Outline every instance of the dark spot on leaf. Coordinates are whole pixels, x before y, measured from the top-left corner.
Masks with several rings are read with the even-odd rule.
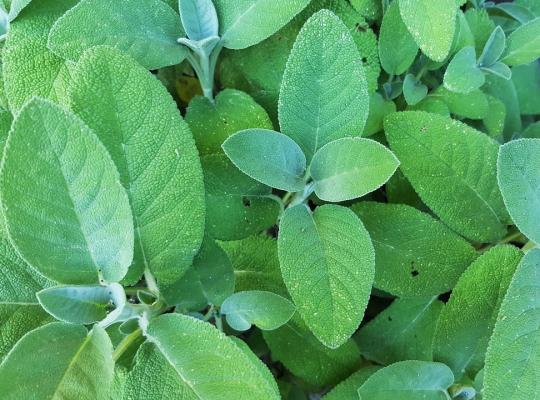
[[[245,197],[242,197],[242,202],[245,207],[249,207],[251,206],[251,202],[249,198]]]
[[[392,317],[389,316],[388,319],[389,322],[392,322],[393,321]]]
[[[361,59],[362,63],[366,63],[367,62],[367,58],[366,57],[362,57]]]
[[[418,276],[419,274],[420,273],[416,270],[412,270],[411,272],[411,276],[414,277]]]

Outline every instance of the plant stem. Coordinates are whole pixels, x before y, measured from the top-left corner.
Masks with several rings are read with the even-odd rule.
[[[114,350],[113,353],[113,360],[116,362],[123,354],[138,338],[142,336],[142,331],[140,328],[125,337],[118,345]]]
[[[499,241],[498,244],[502,244],[509,243],[516,240],[517,239],[521,238],[523,236],[521,232],[519,231],[517,231],[507,236]]]
[[[149,269],[145,269],[144,274],[144,276],[148,290],[149,290],[157,296],[159,297],[159,289],[156,281]]]

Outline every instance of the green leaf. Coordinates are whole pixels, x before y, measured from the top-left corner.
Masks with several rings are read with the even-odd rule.
[[[401,162],[401,169],[425,203],[452,229],[472,240],[480,242],[486,242],[498,240],[505,234],[508,217],[497,183],[496,170],[496,161],[499,145],[484,134],[462,123],[438,115],[421,112],[404,112],[390,115],[387,119],[385,125],[386,134],[391,147]]]
[[[450,398],[446,390],[453,384],[454,380],[453,374],[449,368],[443,364],[423,361],[411,361],[399,362],[379,370],[372,375],[360,388],[358,392],[362,400],[415,400],[419,399],[428,400],[446,400]]]
[[[452,114],[470,119],[477,120],[484,119],[489,113],[489,104],[486,95],[480,90],[474,90],[466,94],[450,91],[441,85],[441,86],[428,96],[444,101]]]
[[[76,62],[86,50],[95,46],[104,45],[115,47],[126,52],[147,69],[156,69],[181,63],[187,55],[187,48],[178,44],[177,39],[184,35],[178,14],[161,0],[83,0],[66,13],[54,24],[49,35],[48,44],[49,48],[59,56]]]
[[[490,36],[488,40],[478,61],[478,65],[482,67],[487,67],[491,66],[497,62],[500,58],[504,51],[506,46],[506,38],[505,34],[503,30],[500,26],[497,26]]]
[[[280,263],[283,279],[300,314],[313,333],[322,343],[331,348],[339,347],[353,334],[362,319],[369,297],[374,274],[374,253],[370,238],[362,223],[354,213],[346,208],[333,205],[318,206],[313,215],[305,205],[298,205],[285,211],[279,226],[278,249]]]
[[[390,150],[374,140],[358,138],[342,138],[327,144],[317,151],[314,156],[310,168],[310,172],[315,185],[315,192],[319,198],[326,201],[339,202],[360,197],[377,189],[387,182],[399,165],[399,161]]]
[[[513,141],[501,146],[497,166],[497,173],[499,185],[505,204],[512,219],[519,229],[530,239],[536,243],[540,243],[540,228],[538,224],[540,220],[540,196],[539,192],[540,182],[540,139],[522,139]]]
[[[487,98],[488,98],[490,113],[483,119],[483,123],[485,127],[486,131],[490,136],[499,141],[503,140],[504,123],[506,118],[506,113],[507,113],[505,104],[500,100],[488,94]]]
[[[483,367],[486,349],[490,338],[501,303],[517,265],[522,257],[522,253],[517,248],[507,245],[495,247],[482,255],[468,268],[460,278],[440,316],[435,335],[433,347],[434,359],[444,363],[452,369],[456,377],[473,376]]]
[[[56,286],[39,291],[36,295],[41,306],[50,314],[60,321],[75,324],[91,324],[104,319],[114,304],[114,297],[123,296],[125,301],[125,296],[123,288],[117,284],[112,284],[108,286]]]
[[[403,74],[413,63],[418,52],[418,46],[404,24],[400,14],[398,1],[391,2],[382,20],[379,37],[379,42],[378,46],[381,65],[388,74],[399,75]]]
[[[431,0],[399,0],[399,7],[402,19],[411,34],[423,53],[431,59],[440,62],[445,60],[449,53],[454,37],[456,24],[455,23],[457,5],[455,0],[441,0],[434,2]]]
[[[179,0],[179,8],[182,24],[189,39],[196,41],[200,41],[211,37],[218,36],[218,20],[216,10],[211,0]]]
[[[291,53],[284,73],[279,102],[279,117],[282,133],[286,134],[299,144],[309,161],[320,147],[336,139],[361,135],[368,116],[369,98],[367,91],[367,84],[357,48],[345,25],[333,14],[326,9],[317,13],[308,20],[300,32]]]
[[[397,299],[387,308],[361,328],[355,336],[356,341],[360,348],[363,356],[383,365],[405,360],[419,360],[432,361],[432,344],[436,323],[444,304],[434,298],[427,298],[417,297],[413,298]]]
[[[374,365],[370,365],[362,368],[340,383],[324,396],[322,400],[347,400],[358,399],[358,388],[371,376],[382,367]]]
[[[486,8],[476,8],[470,7],[465,13],[465,17],[473,35],[477,54],[480,54],[496,26],[495,24],[489,15]]]
[[[512,66],[526,64],[530,63],[540,57],[540,18],[537,18],[521,26],[509,35],[505,52],[502,61],[508,65]]]
[[[96,47],[86,52],[81,58],[73,78],[70,99],[71,108],[97,135],[108,150],[120,173],[120,179],[128,194],[133,212],[136,233],[134,267],[139,271],[149,268],[167,298],[175,294],[174,284],[190,266],[202,241],[204,226],[204,195],[202,171],[195,146],[187,124],[183,121],[174,101],[160,82],[128,56],[115,49],[106,47]]]
[[[510,140],[516,133],[522,131],[522,121],[520,115],[520,106],[515,87],[512,81],[491,74],[486,77],[486,83],[483,88],[486,93],[502,101],[505,105],[507,110],[506,115],[504,129],[504,136],[505,140]]]
[[[51,317],[41,309],[35,294],[38,291],[53,284],[35,271],[22,260],[8,241],[4,239],[0,239],[0,281],[0,332],[0,359],[2,359],[18,340],[25,334],[33,329],[52,321]]]
[[[384,118],[388,115],[396,111],[396,104],[392,101],[385,100],[381,94],[376,92],[370,96],[369,114],[363,134],[363,136],[370,136],[381,131],[382,131]]]
[[[444,86],[451,91],[466,94],[481,87],[485,82],[485,78],[482,70],[477,67],[475,49],[471,46],[466,46],[459,51],[454,57],[447,68],[444,77]]]
[[[486,399],[498,399],[513,400],[535,398],[539,396],[538,379],[538,368],[540,357],[538,345],[540,334],[539,328],[540,324],[540,249],[533,249],[526,254],[517,268],[501,305],[493,333],[490,340],[486,355],[484,378],[484,393]]]
[[[306,166],[306,158],[302,150],[292,139],[285,135],[271,130],[257,129],[247,129],[230,136],[222,145],[223,150],[236,167],[249,176],[258,181],[271,187],[292,192],[301,191],[305,185],[304,177]]]
[[[0,383],[3,398],[7,400],[71,399],[107,399],[113,378],[114,362],[112,356],[113,349],[109,338],[104,330],[96,326],[89,332],[82,326],[60,323],[51,323],[34,330],[23,337],[10,352],[0,366]]]
[[[292,317],[295,311],[295,307],[290,301],[285,298],[273,293],[264,291],[245,291],[235,293],[224,301],[220,309],[220,313],[226,315],[227,323],[234,329],[238,331],[245,331],[249,329],[252,324],[263,330],[275,330],[289,321]]]
[[[210,154],[222,153],[221,144],[231,135],[242,130],[252,128],[272,129],[272,124],[265,110],[248,95],[240,91],[231,89],[225,89],[216,96],[214,105],[207,97],[198,96],[192,99],[188,106],[185,118],[191,129],[199,151],[202,156]]]
[[[212,155],[201,158],[205,177],[206,195],[206,225],[207,233],[216,239],[225,240],[238,240],[260,232],[274,225],[280,211],[280,204],[272,197],[270,188],[254,180],[241,172],[229,161],[225,155]]]
[[[22,10],[28,6],[32,0],[11,0],[10,5],[9,12],[8,17],[9,15],[9,20],[12,21],[20,14]]]
[[[540,92],[540,66],[537,61],[533,63],[514,67],[511,71],[512,77],[512,81],[515,86],[516,91],[520,108],[521,114],[526,115],[533,115],[540,114],[540,99],[536,94]]]
[[[408,105],[414,105],[418,103],[425,98],[428,92],[427,86],[423,84],[412,74],[407,74],[403,82],[403,94]]]
[[[331,349],[321,344],[311,333],[297,314],[294,318],[285,325],[273,331],[263,331],[263,336],[271,351],[272,356],[279,361],[296,376],[308,383],[317,387],[335,384],[346,378],[358,368],[360,363],[360,354],[357,346],[352,340],[348,340],[338,348]]]
[[[17,111],[30,99],[34,96],[39,96],[57,100],[61,97],[61,88],[66,64],[65,60],[52,53],[47,47],[47,36],[54,22],[70,8],[76,4],[76,0],[58,0],[51,2],[35,1],[28,6],[24,13],[17,18],[10,26],[10,31],[2,53],[4,86],[11,111]]]
[[[248,356],[230,339],[211,325],[193,318],[177,314],[167,314],[152,320],[146,332],[147,339],[155,345],[155,351],[159,353],[171,378],[168,385],[168,398],[232,399],[237,400],[258,398],[265,399],[279,399],[277,386],[272,379],[268,379],[269,371],[263,366],[254,364],[254,359]],[[154,389],[159,390],[159,382],[153,381],[154,373],[141,382],[147,391]]]
[[[309,4],[310,0],[290,0],[285,3],[279,3],[272,0],[244,0],[240,2],[235,0],[213,0],[218,12],[219,20],[220,34],[224,47],[231,49],[243,49],[254,45],[262,41],[272,35],[288,23],[293,17],[304,9]]]
[[[34,99],[22,108],[13,125],[7,144],[10,150],[6,153],[0,178],[3,211],[6,218],[7,230],[17,249],[26,261],[46,276],[61,283],[78,284],[119,281],[126,273],[133,257],[133,218],[126,193],[120,182],[118,173],[106,150],[91,130],[73,114],[46,100]]]

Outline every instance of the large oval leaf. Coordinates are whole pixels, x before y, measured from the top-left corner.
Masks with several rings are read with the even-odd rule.
[[[148,267],[156,278],[166,297],[173,296],[171,287],[189,267],[202,241],[204,226],[204,192],[202,172],[196,148],[187,124],[183,121],[175,103],[161,83],[131,58],[112,48],[98,47],[87,51],[81,58],[73,78],[70,96],[71,107],[96,133],[111,155],[119,171],[122,183],[126,189],[131,203],[136,231],[136,249],[134,263],[138,271]]]
[[[361,321],[370,295],[374,274],[374,253],[370,238],[361,221],[353,212],[344,207],[329,205],[318,207],[313,214],[304,204],[286,210],[281,220],[278,241],[279,258],[283,279],[300,314],[313,333],[322,343],[331,348],[339,347],[354,333]]]
[[[103,329],[96,327],[88,333],[85,327],[61,323],[51,323],[28,333],[15,346],[0,366],[0,386],[2,390],[2,397],[7,400],[78,399],[89,399],[103,400],[107,399],[112,382],[114,364],[112,356],[113,347],[109,338]]]
[[[537,18],[521,26],[509,35],[505,52],[503,58],[504,62],[509,65],[520,65],[529,63],[534,61],[540,57],[540,18]]]
[[[310,18],[299,33],[290,55],[284,74],[279,99],[279,119],[282,133],[286,134],[299,144],[309,161],[320,147],[333,140],[344,137],[358,136],[362,134],[368,116],[369,100],[366,79],[357,48],[346,26],[334,14],[327,10],[322,10]]]
[[[97,283],[99,279],[108,282],[119,281],[125,275],[133,257],[133,219],[127,195],[120,182],[118,173],[109,155],[92,131],[79,119],[59,106],[42,99],[34,99],[21,110],[14,123],[8,141],[9,150],[6,154],[0,178],[3,211],[6,218],[7,230],[17,249],[26,261],[46,276],[61,283],[72,284]]]

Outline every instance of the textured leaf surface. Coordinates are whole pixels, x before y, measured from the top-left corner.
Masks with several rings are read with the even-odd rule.
[[[62,84],[65,61],[51,52],[47,47],[47,36],[54,22],[70,8],[76,4],[76,0],[57,0],[52,2],[36,1],[30,4],[23,14],[12,23],[5,47],[2,54],[4,83],[6,93],[9,103],[10,109],[14,111],[19,110],[25,102],[34,96],[46,97],[57,101],[61,91],[58,87]]]
[[[269,383],[266,375],[271,373],[262,366],[255,365],[252,358],[248,357],[234,342],[209,324],[189,317],[176,314],[170,314],[161,316],[152,321],[146,333],[148,340],[153,343],[166,361],[167,367],[174,369],[175,381],[182,385],[184,394],[179,398],[190,398],[211,399],[215,398],[240,400],[257,398],[266,399],[279,399],[277,385]],[[147,386],[155,383],[146,382]]]
[[[391,305],[360,329],[355,338],[364,357],[384,365],[399,361],[410,360],[419,360],[432,361],[432,343],[437,320],[444,304],[434,298],[425,298],[417,297],[411,298],[396,299]]]
[[[437,326],[434,342],[434,359],[443,362],[452,369],[457,378],[464,375],[473,376],[483,367],[488,341],[494,326],[498,311],[513,274],[522,255],[518,249],[512,246],[498,246],[485,253],[472,264],[460,278],[440,316]]]
[[[534,61],[540,57],[540,17],[539,17],[521,26],[509,35],[506,48],[502,61],[509,65],[518,65],[527,64]]]
[[[218,20],[216,10],[211,0],[181,0],[179,3],[179,8],[182,24],[187,35],[191,40],[198,41],[214,36],[218,36]]]
[[[29,5],[32,0],[11,0],[9,10],[9,20],[12,21],[16,18],[25,7]]]
[[[406,205],[364,202],[353,205],[352,210],[357,213],[365,225],[374,244],[376,265],[374,286],[380,289],[398,296],[412,297],[421,296],[433,296],[451,290],[462,273],[476,257],[474,248],[448,228],[428,214]]]
[[[518,66],[512,68],[512,81],[515,87],[521,113],[527,115],[531,115],[540,114],[540,100],[536,95],[540,90],[540,66],[537,61],[529,64]]]
[[[261,291],[246,291],[235,293],[224,301],[219,312],[226,315],[227,321],[232,328],[239,331],[244,331],[249,329],[252,324],[263,330],[273,330],[278,328],[288,322],[295,312],[295,307],[290,301],[278,295],[271,292]]]
[[[499,399],[512,400],[537,398],[540,394],[539,381],[540,349],[539,345],[540,337],[540,250],[534,249],[526,254],[517,268],[501,306],[486,355],[484,384],[485,398],[494,400]]]
[[[448,56],[454,37],[456,24],[455,23],[457,5],[455,0],[442,0],[435,2],[431,0],[399,0],[399,7],[402,18],[409,31],[425,55],[435,61],[441,62]]]
[[[399,166],[399,162],[392,152],[384,146],[374,140],[358,138],[344,138],[328,143],[315,153],[310,168],[310,172],[315,184],[315,192],[320,199],[327,201],[338,202],[358,198],[379,188],[390,178]]]
[[[455,92],[467,94],[483,85],[485,82],[485,78],[483,72],[476,66],[476,55],[474,47],[470,46],[466,46],[459,51],[454,57],[447,68],[444,77],[444,86],[449,90]]]
[[[302,190],[305,184],[304,177],[306,166],[306,158],[299,146],[290,137],[274,131],[259,129],[248,129],[239,132],[228,138],[223,144],[223,150],[236,167],[249,176],[271,187],[292,192],[297,192]]]
[[[371,365],[362,368],[350,376],[335,387],[327,394],[323,398],[323,400],[351,400],[353,399],[358,400],[358,390],[363,383],[374,373],[382,367]]]
[[[479,89],[471,91],[466,94],[450,91],[441,85],[440,87],[430,94],[430,97],[444,101],[451,113],[461,117],[463,117],[475,120],[484,119],[489,113],[489,104],[486,95]]]
[[[4,214],[6,218],[8,232],[16,247],[26,261],[46,276],[61,283],[72,284],[97,283],[99,278],[109,282],[119,281],[126,273],[133,257],[133,224],[128,199],[115,167],[106,150],[91,130],[73,114],[46,100],[36,99],[26,105],[18,115],[7,143],[9,149],[4,160],[0,181]],[[22,204],[20,198],[26,198]]]
[[[291,0],[284,3],[279,3],[272,0],[214,0],[219,17],[220,36],[225,47],[232,49],[243,49],[258,43],[267,38],[276,32],[289,22],[293,17],[301,11],[309,4],[310,0]]]
[[[428,87],[425,85],[412,74],[407,74],[403,82],[403,94],[406,101],[408,105],[414,105],[418,103],[423,100],[426,96],[428,92]]]
[[[345,25],[331,12],[323,10],[311,17],[301,30],[291,52],[283,78],[278,106],[281,131],[299,144],[309,161],[320,147],[335,139],[361,135],[368,116],[369,100],[365,75],[356,46]]]
[[[522,139],[509,142],[500,148],[497,168],[499,185],[507,208],[514,222],[525,235],[536,243],[540,243],[540,139]]]
[[[287,209],[281,221],[278,242],[278,250],[283,279],[301,316],[317,338],[328,347],[335,348],[345,343],[359,325],[368,301],[374,276],[374,252],[369,235],[356,215],[346,208],[332,205],[319,206],[312,214],[304,204]]]
[[[83,326],[72,325],[63,323],[52,323],[34,330],[23,337],[7,356],[0,366],[0,386],[2,390],[2,396],[7,400],[16,400],[69,399],[73,398],[89,400],[94,399],[98,400],[107,399],[109,389],[112,383],[114,363],[112,357],[112,345],[107,335],[103,329],[96,327],[89,333]]]
[[[175,40],[184,35],[179,16],[171,7],[159,0],[82,0],[58,20],[51,30],[48,41],[49,48],[60,56],[76,62],[86,49],[96,46],[103,45],[115,47],[126,52],[147,69],[156,69],[170,65],[179,64],[187,55],[187,48],[178,44]]]
[[[387,118],[385,125],[386,133],[392,149],[400,160],[402,170],[422,199],[448,226],[472,240],[479,241],[494,241],[503,236],[506,230],[505,222],[508,218],[497,183],[496,174],[496,159],[499,147],[497,143],[485,135],[462,123],[437,115],[420,112],[405,112],[391,115]]]
[[[423,361],[404,361],[393,364],[374,373],[360,388],[359,392],[361,400],[415,400],[419,399],[428,400],[447,400],[449,397],[446,390],[454,381],[453,375],[450,369],[443,364]]]
[[[82,56],[73,80],[70,98],[71,107],[96,133],[111,155],[120,173],[121,181],[128,194],[133,212],[136,233],[134,266],[139,270],[149,268],[165,291],[165,295],[191,264],[202,240],[204,225],[204,193],[202,172],[195,145],[188,127],[182,119],[175,103],[161,83],[131,58],[112,48],[99,47],[90,50]]]

